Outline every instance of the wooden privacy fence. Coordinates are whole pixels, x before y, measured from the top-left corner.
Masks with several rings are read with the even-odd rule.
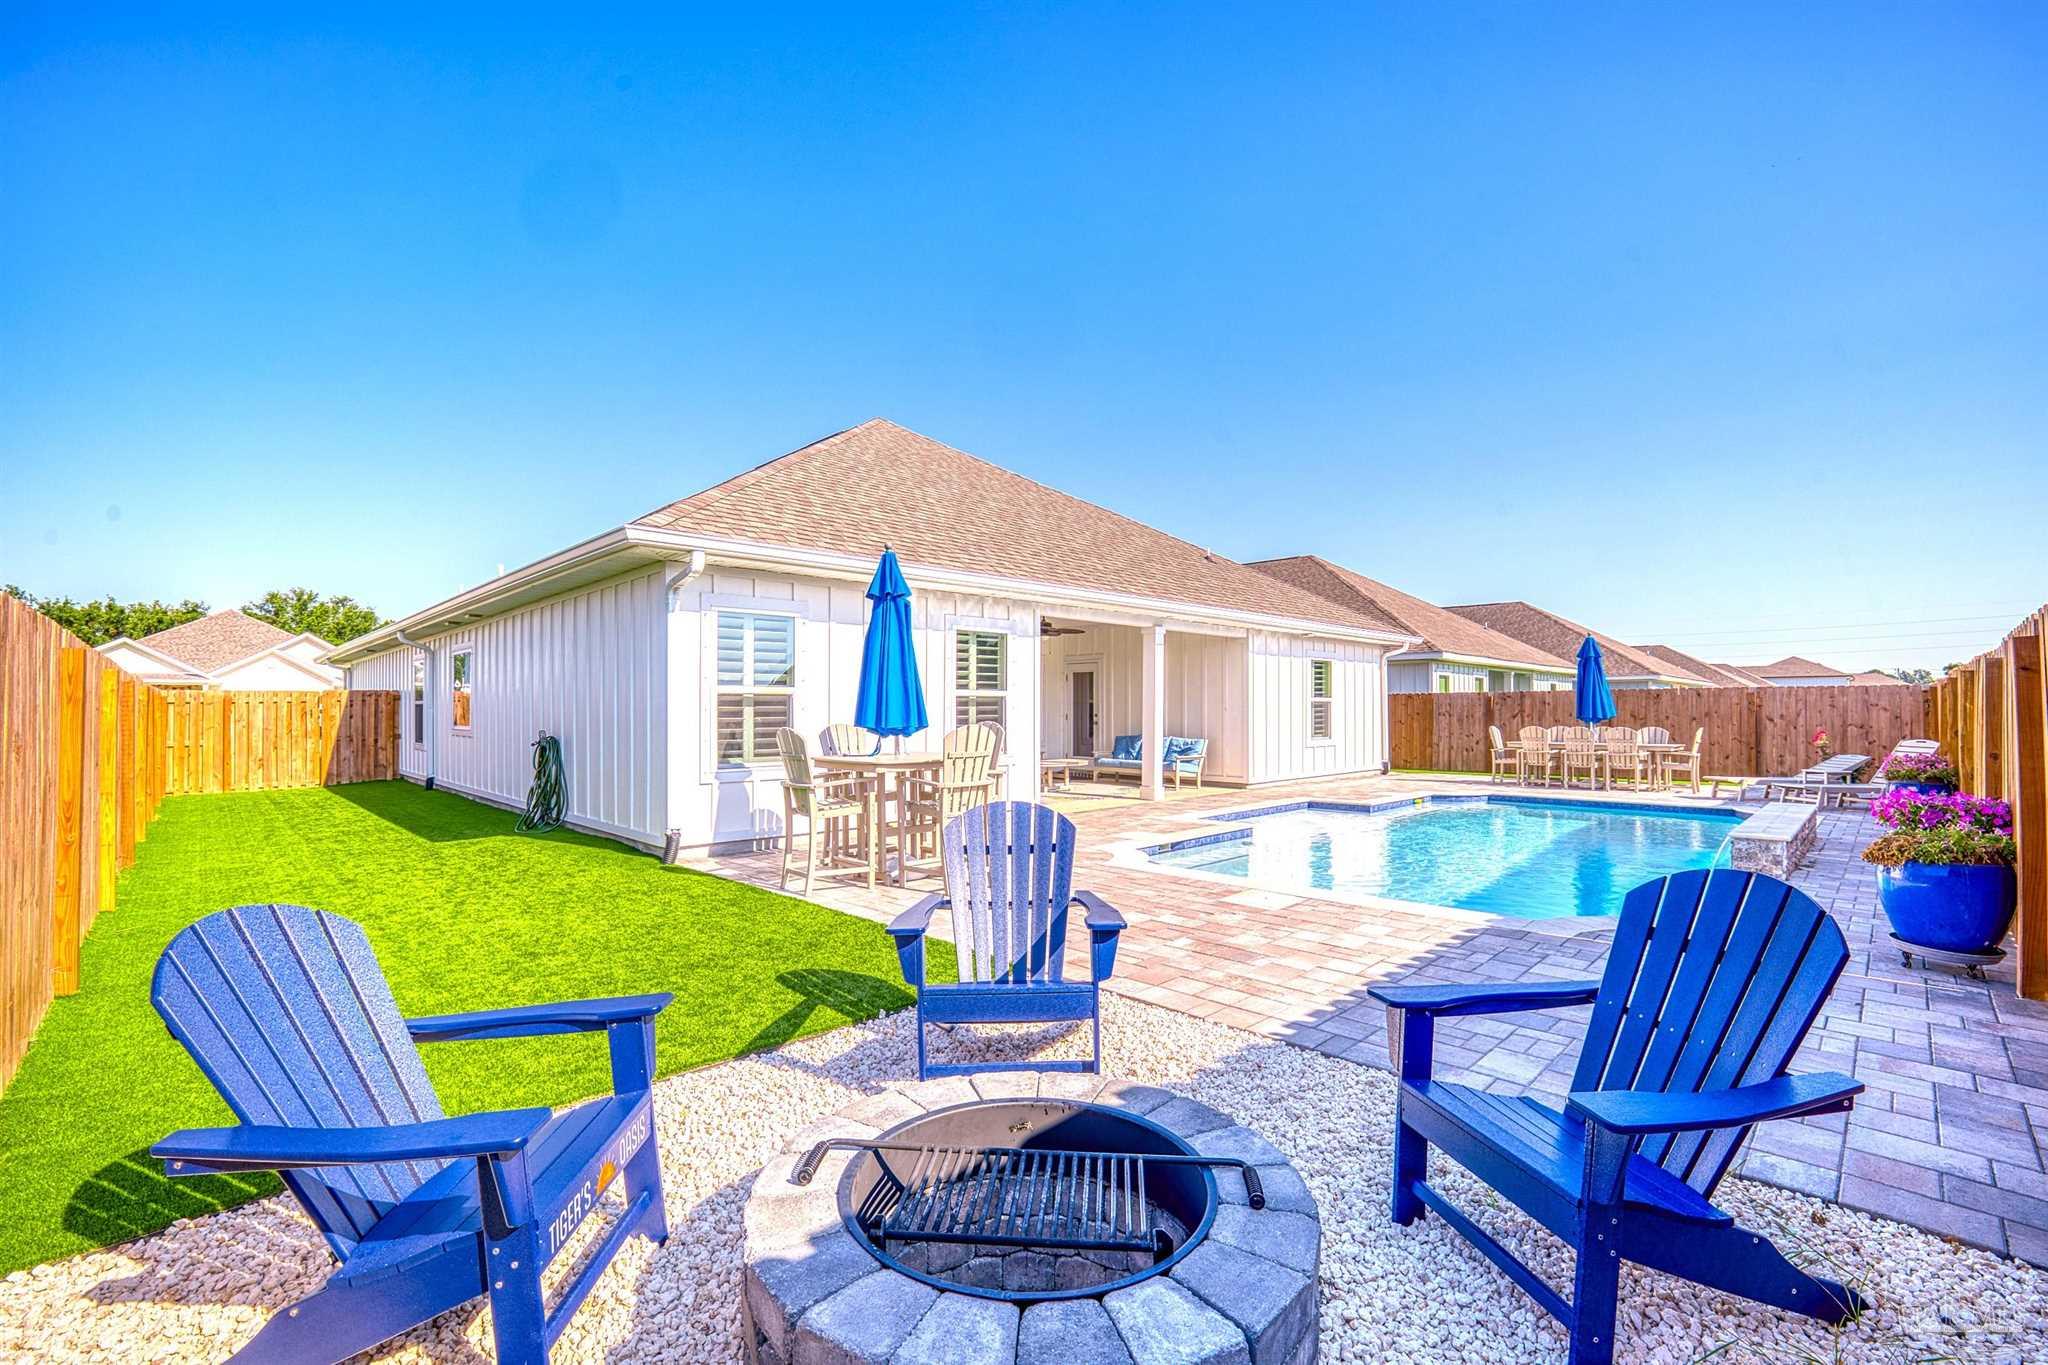
[[[396,778],[397,774],[399,694],[394,691],[258,692],[184,692],[169,695],[165,759],[169,794],[213,793],[331,785]]]
[[[2048,1000],[2048,685],[2044,685],[2044,642],[2048,642],[2048,606],[2021,622],[1999,647],[1957,667],[1929,688],[1929,735],[1957,762],[1961,789],[1978,795],[2001,796],[2011,804],[2018,859],[2019,900],[2014,929],[2019,994]]]
[[[1809,766],[1819,757],[1810,742],[1816,729],[1825,729],[1836,752],[1884,755],[1901,739],[1930,735],[1926,688],[1902,684],[1893,686],[1771,687],[1615,691],[1616,725],[1665,727],[1676,742],[1689,743],[1696,728],[1706,730],[1702,767],[1706,773],[1734,776],[1790,775]],[[1390,699],[1391,754],[1393,767],[1481,773],[1489,770],[1488,726],[1498,726],[1509,742],[1523,726],[1575,724],[1571,691],[1394,695]]]
[[[128,675],[53,621],[10,596],[0,595],[0,986],[0,1087],[10,1080],[52,998],[79,989],[79,944],[100,912],[113,909],[118,871],[130,864],[165,791],[162,755],[167,716],[164,693]]]

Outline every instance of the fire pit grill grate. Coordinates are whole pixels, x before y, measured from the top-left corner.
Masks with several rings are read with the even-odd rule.
[[[790,1175],[792,1184],[807,1185],[829,1150],[836,1148],[873,1152],[883,1178],[872,1187],[854,1215],[872,1238],[917,1242],[954,1242],[980,1246],[1041,1247],[1070,1250],[1151,1252],[1156,1258],[1172,1254],[1172,1237],[1156,1225],[1146,1191],[1146,1167],[1153,1164],[1228,1166],[1240,1171],[1251,1208],[1264,1208],[1265,1198],[1256,1170],[1239,1158],[1030,1148],[938,1146],[831,1138],[815,1145]]]

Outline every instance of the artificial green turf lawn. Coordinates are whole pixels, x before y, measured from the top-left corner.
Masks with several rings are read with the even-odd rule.
[[[404,1014],[416,1015],[668,990],[677,997],[658,1022],[657,1063],[663,1075],[767,1047],[912,1003],[881,926],[791,898],[675,867],[613,841],[566,832],[518,835],[512,813],[396,781],[335,788],[170,798],[119,886],[118,908],[98,918],[82,951],[82,992],[54,1003],[0,1107],[0,1273],[119,1240],[280,1187],[270,1175],[166,1180],[145,1148],[174,1129],[233,1122],[231,1114],[150,1007],[149,981],[158,953],[179,928],[221,907],[270,901],[308,905],[347,916],[364,926]],[[609,1090],[606,1044],[600,1034],[425,1045],[426,1067],[449,1113],[571,1101]],[[950,956],[932,958],[934,974],[951,971]]]

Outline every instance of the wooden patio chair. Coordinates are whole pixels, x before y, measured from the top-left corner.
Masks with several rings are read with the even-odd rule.
[[[150,995],[155,1009],[232,1110],[238,1125],[174,1132],[151,1148],[171,1176],[277,1170],[340,1264],[321,1289],[271,1318],[235,1359],[248,1361],[346,1360],[452,1308],[488,1293],[498,1361],[540,1362],[631,1235],[665,1243],[668,1234],[652,1108],[656,1017],[673,999],[667,993],[404,1019],[361,927],[338,916],[293,905],[247,905],[210,914],[177,933],[158,960]],[[613,1094],[556,1112],[537,1106],[446,1117],[419,1057],[419,1042],[501,1039],[582,1032],[607,1034]],[[542,1275],[614,1180],[624,1188],[625,1212],[546,1309]]]
[[[1752,1300],[1838,1324],[1868,1306],[1852,1289],[1803,1270],[1709,1201],[1751,1127],[1760,1121],[1846,1111],[1864,1085],[1837,1072],[1792,1076],[1786,1070],[1849,958],[1842,932],[1810,897],[1769,876],[1723,869],[1687,871],[1641,884],[1626,896],[1603,977],[1597,982],[1370,987],[1370,994],[1388,1007],[1393,1061],[1399,1077],[1391,1216],[1401,1226],[1434,1211],[1568,1329],[1571,1365],[1606,1365],[1614,1358],[1619,1271],[1626,1260]],[[1533,1099],[1440,1081],[1431,1074],[1435,1019],[1589,1005],[1593,1010],[1564,1113]],[[1434,1145],[1573,1248],[1576,1268],[1569,1302],[1427,1181],[1428,1146]]]
[[[880,736],[857,725],[841,723],[828,726],[819,735],[820,754],[829,757],[867,757],[879,754],[882,740]]]
[[[1507,745],[1501,731],[1497,725],[1488,725],[1488,732],[1490,751],[1490,781],[1497,784],[1505,777],[1518,781],[1520,776],[1521,756],[1518,749]]]
[[[940,833],[948,822],[995,799],[996,779],[993,766],[1001,732],[990,724],[976,724],[958,728],[946,735],[942,744],[942,762],[936,779],[907,773],[901,782],[906,848],[901,852],[907,863],[914,861],[931,867],[937,864]]]
[[[1652,755],[1640,747],[1634,730],[1623,728],[1609,728],[1602,731],[1604,755],[1609,786],[1625,777],[1637,790],[1645,787],[1657,774]]]
[[[1096,894],[1071,889],[1076,837],[1072,821],[1049,808],[1029,803],[1000,802],[976,806],[946,824],[941,835],[946,891],[927,896],[889,925],[904,978],[915,993],[918,1079],[978,1072],[1026,1070],[1100,1072],[1100,984],[1111,976],[1124,917]],[[1092,1028],[1092,1059],[932,1064],[929,1060],[924,1030],[927,1023],[1031,1023],[1089,1021]],[[957,956],[958,984],[928,982],[926,977],[925,936],[935,911],[948,907]],[[1090,939],[1091,979],[1073,984],[1063,977],[1069,909],[1081,905]]]
[[[1520,761],[1518,776],[1522,785],[1534,785],[1534,775],[1540,774],[1545,787],[1549,786],[1556,759],[1547,730],[1539,726],[1525,726],[1518,733],[1518,746]]]
[[[1567,788],[1571,787],[1574,773],[1583,770],[1587,775],[1589,789],[1597,788],[1609,774],[1606,768],[1607,749],[1589,737],[1567,738],[1558,755],[1563,785]]]
[[[817,774],[812,768],[803,735],[791,728],[777,730],[777,747],[783,766],[784,821],[782,842],[781,887],[787,889],[798,815],[803,817],[806,853],[803,895],[808,897],[819,865],[819,842],[822,835],[826,842],[825,869],[828,875],[864,873],[870,890],[874,887],[879,859],[879,815],[876,783],[861,774]]]
[[[1689,752],[1667,753],[1660,756],[1659,769],[1659,780],[1661,785],[1672,786],[1676,778],[1681,775],[1688,777],[1694,794],[1699,795],[1702,778],[1701,756],[1704,738],[1704,728],[1696,728]]]
[[[1671,742],[1670,732],[1666,727],[1648,726],[1640,729],[1637,736],[1640,743],[1647,744],[1667,744]]]

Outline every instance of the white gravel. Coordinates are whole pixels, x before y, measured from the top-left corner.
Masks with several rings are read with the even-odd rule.
[[[1155,1007],[1105,996],[1106,1072],[1187,1092],[1260,1130],[1294,1161],[1321,1203],[1324,1231],[1321,1332],[1324,1361],[1562,1362],[1563,1333],[1438,1218],[1396,1229],[1386,1217],[1393,1083],[1387,1074]],[[900,1015],[659,1083],[658,1120],[672,1237],[660,1251],[636,1238],[615,1263],[556,1348],[556,1361],[738,1360],[739,1219],[752,1175],[794,1129],[912,1073],[908,1018]],[[1824,1261],[1875,1301],[1874,1311],[1841,1332],[1633,1268],[1624,1278],[1621,1359],[1640,1362],[1737,1361],[1918,1362],[1932,1359],[2005,1362],[2048,1360],[2048,1273],[1790,1192],[1730,1178],[1716,1200],[1747,1225]],[[218,1360],[246,1341],[271,1313],[317,1287],[331,1266],[323,1246],[287,1197],[176,1225],[146,1239],[10,1275],[0,1285],[0,1353],[32,1360]],[[1562,1288],[1569,1284],[1564,1248],[1452,1167],[1438,1180],[1475,1218]],[[449,1313],[383,1349],[378,1360],[475,1361],[491,1359],[488,1311],[480,1305]],[[1032,1035],[1047,1051],[1074,1056],[1077,1038]],[[979,1048],[989,1040],[961,1037],[958,1047]]]

